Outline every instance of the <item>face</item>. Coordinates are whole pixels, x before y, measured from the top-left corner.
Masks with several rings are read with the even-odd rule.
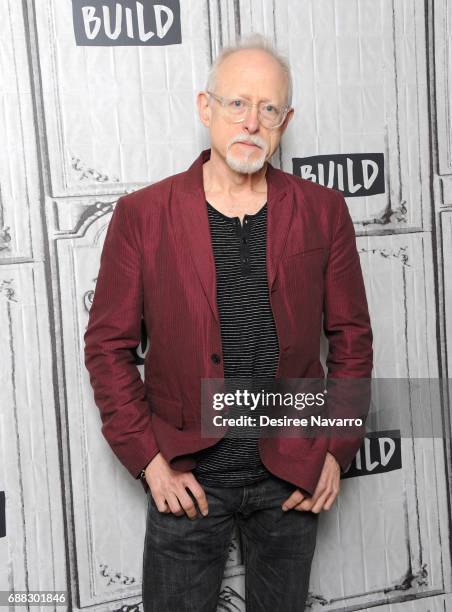
[[[200,117],[204,125],[209,128],[211,140],[211,148],[236,172],[249,174],[260,170],[266,161],[270,159],[279,144],[282,135],[293,113],[293,108],[289,111],[281,127],[270,129],[263,126],[259,123],[257,105],[251,108],[241,123],[230,123],[225,117],[220,103],[202,91],[197,100]],[[254,104],[264,101],[280,106],[286,105],[288,84],[286,75],[276,60],[266,52],[258,49],[245,49],[236,52],[226,58],[218,68],[216,81],[213,91],[216,95],[231,98],[243,98]]]

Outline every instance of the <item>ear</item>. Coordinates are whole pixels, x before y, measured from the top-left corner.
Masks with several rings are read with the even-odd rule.
[[[211,109],[209,103],[209,97],[205,91],[200,91],[197,95],[197,101],[196,99],[198,110],[199,116],[201,121],[206,128],[210,126],[211,113]]]
[[[280,127],[281,135],[283,134],[286,129],[288,125],[288,124],[292,118],[294,113],[294,109],[292,108],[290,108],[283,123]]]

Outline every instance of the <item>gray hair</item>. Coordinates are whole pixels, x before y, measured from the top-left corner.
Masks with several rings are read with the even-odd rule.
[[[287,77],[288,85],[287,103],[290,107],[292,103],[293,88],[293,84],[290,66],[288,60],[277,51],[269,39],[260,34],[255,33],[239,39],[238,43],[223,48],[211,66],[207,77],[206,90],[213,91],[216,83],[218,68],[227,57],[238,51],[245,49],[260,49],[267,53],[277,61]]]

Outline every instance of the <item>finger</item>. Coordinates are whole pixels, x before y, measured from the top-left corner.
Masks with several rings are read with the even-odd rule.
[[[191,520],[195,519],[198,515],[196,507],[194,502],[190,495],[189,495],[185,489],[181,489],[177,494],[178,499],[181,506],[182,506],[183,510]]]
[[[285,511],[292,509],[304,499],[304,496],[299,489],[296,489],[283,503],[281,508]]]
[[[166,496],[166,500],[171,512],[177,516],[180,516],[184,514],[184,511],[181,506],[179,502],[179,500],[176,494],[172,492],[169,492]]]
[[[332,489],[328,489],[325,493],[321,495],[317,501],[316,501],[311,509],[312,512],[318,513],[322,511],[327,500],[330,496],[332,491]]]
[[[301,505],[301,509],[305,510],[309,510],[317,512],[320,512],[322,508],[324,503],[330,494],[333,489],[334,479],[324,474],[319,480],[312,497],[307,498],[307,501]],[[321,504],[319,507],[319,503]]]
[[[337,490],[333,490],[329,496],[327,498],[323,505],[323,509],[325,510],[329,510],[331,508],[335,501],[338,495],[339,491]]]
[[[312,497],[305,497],[305,499],[300,502],[300,503],[296,505],[294,509],[298,511],[307,511],[311,510],[311,509],[314,504],[314,498]]]
[[[164,496],[161,494],[157,494],[154,496],[153,494],[153,498],[158,511],[167,513],[170,512],[169,508]]]
[[[340,484],[339,486],[340,481],[337,474],[333,474],[328,478],[327,485],[323,491],[322,489],[321,501],[322,505],[318,511],[323,510],[329,510],[334,501],[339,493]],[[317,505],[316,508],[317,511]]]
[[[189,482],[186,486],[190,491],[193,495],[195,499],[201,513],[204,517],[208,514],[208,503],[206,494],[204,489],[193,475],[193,481]]]
[[[167,514],[170,513],[171,513],[171,511],[165,499],[163,502],[164,510],[162,512]]]

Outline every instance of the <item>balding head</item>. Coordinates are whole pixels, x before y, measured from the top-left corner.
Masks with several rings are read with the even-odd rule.
[[[293,86],[291,72],[288,62],[273,46],[268,39],[259,34],[253,34],[240,40],[237,44],[223,48],[212,65],[207,78],[206,90],[214,91],[218,85],[220,76],[220,69],[231,65],[231,61],[234,56],[241,68],[243,62],[247,62],[250,67],[255,66],[265,71],[267,67],[274,72],[279,70],[281,78],[274,80],[284,81],[286,93],[284,103],[291,107],[292,102]]]

